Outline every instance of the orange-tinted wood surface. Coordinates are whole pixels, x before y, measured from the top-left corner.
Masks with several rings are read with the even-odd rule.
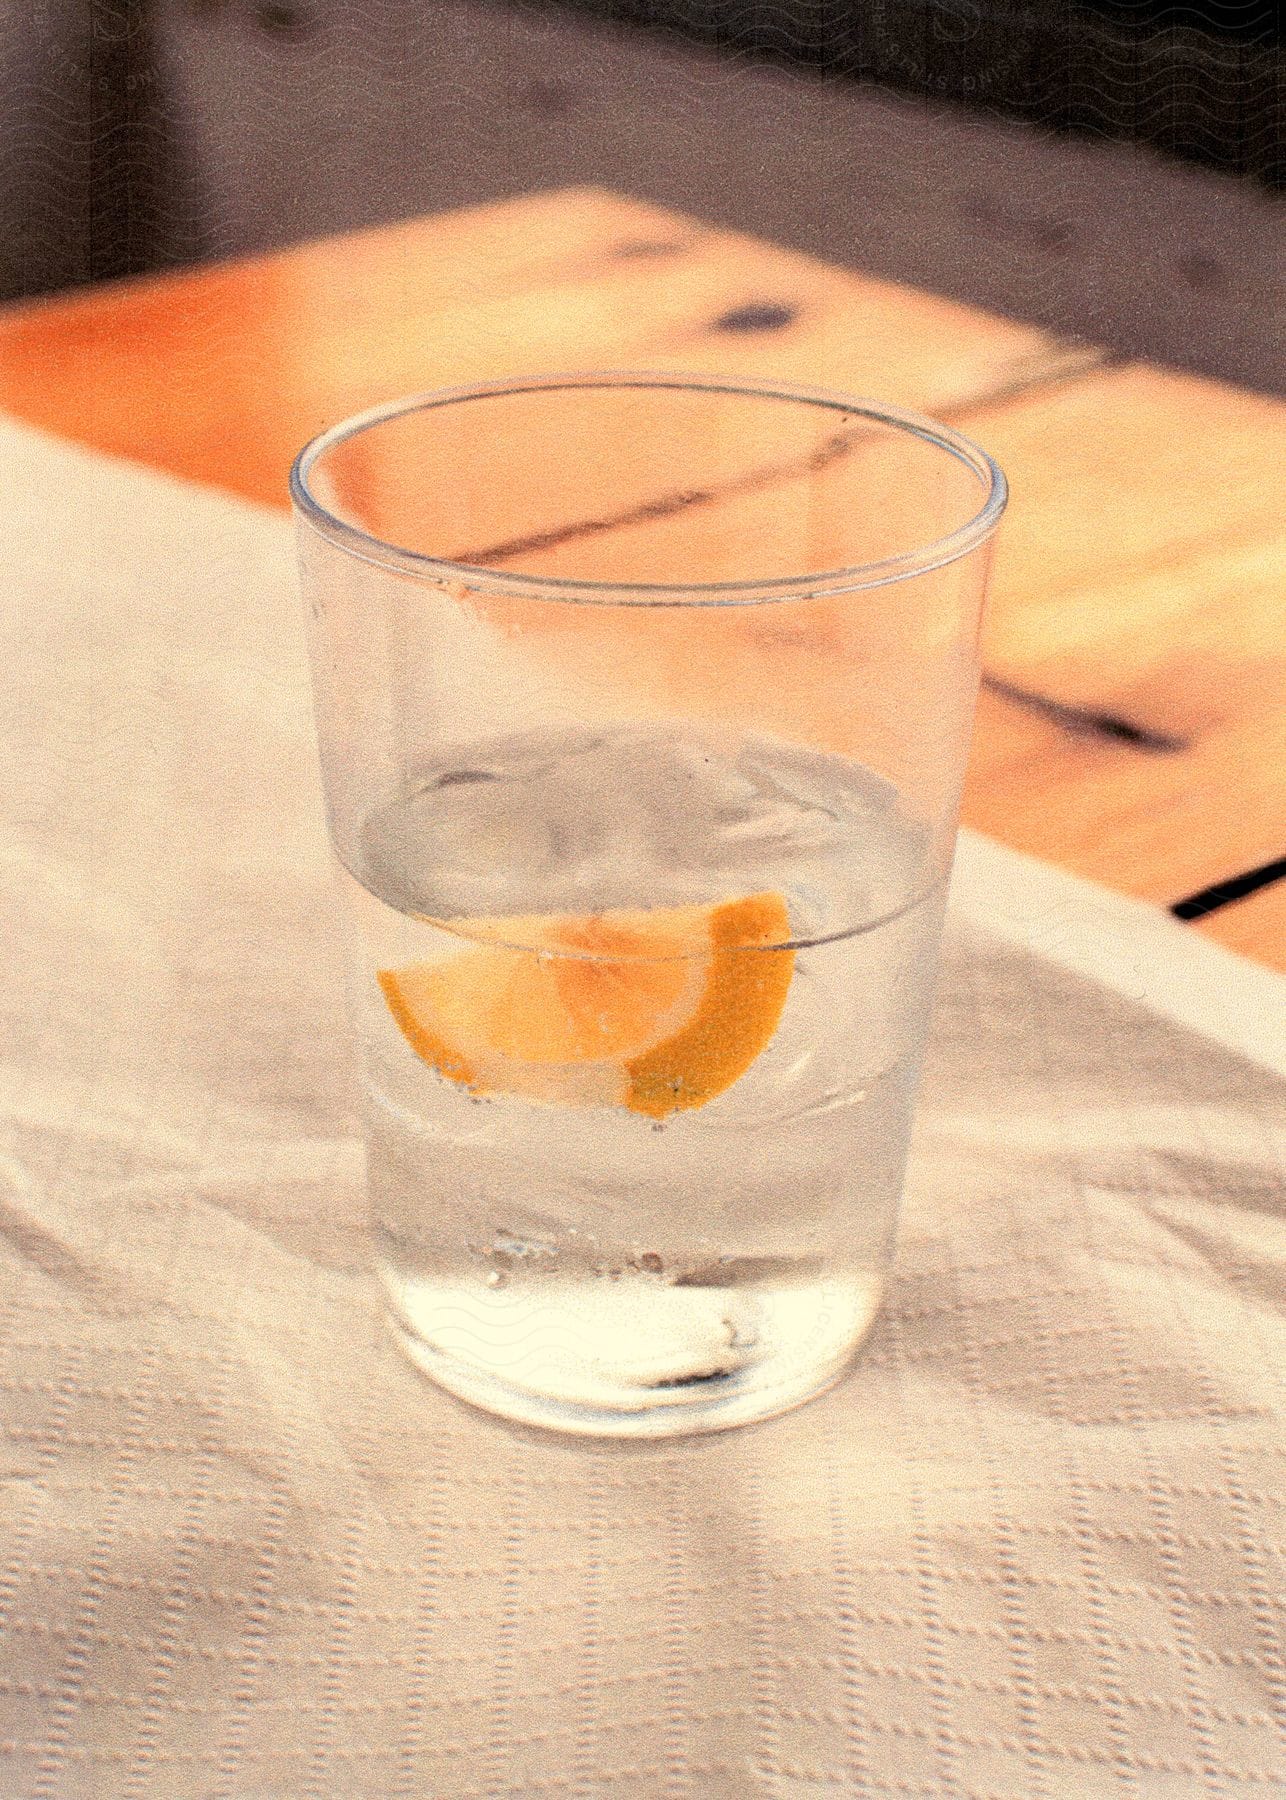
[[[965,797],[966,821],[1003,840],[1124,891],[1166,903],[1281,855],[1286,847],[1285,407],[1263,398],[1143,365],[1112,366],[1092,349],[922,293],[877,282],[608,193],[574,189],[306,245],[268,257],[23,304],[0,316],[0,406],[55,433],[280,507],[293,452],[321,426],[397,393],[513,373],[601,366],[667,367],[762,375],[848,389],[948,417],[984,444],[1007,467],[1014,498],[999,541],[976,741]],[[1286,968],[1286,895],[1278,887],[1221,909],[1196,928],[1260,959]]]

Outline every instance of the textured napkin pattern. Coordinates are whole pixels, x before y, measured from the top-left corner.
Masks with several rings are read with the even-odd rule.
[[[0,1796],[23,1800],[478,1800],[485,1796],[834,1800],[836,1796],[1178,1800],[1271,1795],[1285,1788],[1283,1634],[1286,1080],[959,911],[953,920],[891,1298],[858,1372],[813,1406],[753,1430],[657,1448],[564,1443],[477,1416],[425,1384],[386,1338],[364,1252],[362,1175],[287,526],[281,518],[5,427],[0,432],[5,521],[0,1190]],[[1283,986],[1263,976],[1262,1006],[1280,1005]]]

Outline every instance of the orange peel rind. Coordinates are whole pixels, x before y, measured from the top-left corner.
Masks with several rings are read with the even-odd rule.
[[[794,970],[787,904],[779,893],[765,892],[709,905],[612,912],[581,917],[543,915],[450,922],[462,942],[442,958],[378,972],[378,981],[390,1013],[414,1053],[446,1079],[480,1094],[510,1092],[544,1100],[617,1104],[656,1120],[706,1103],[738,1081],[771,1041],[781,1019]]]

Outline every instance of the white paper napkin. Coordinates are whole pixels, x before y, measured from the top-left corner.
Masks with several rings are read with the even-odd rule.
[[[417,1377],[385,1335],[365,1261],[361,1159],[337,967],[288,527],[281,517],[0,425],[5,532],[0,1122],[0,1794],[35,1800],[468,1800],[480,1796],[834,1800],[834,1796],[1183,1800],[1285,1789],[1282,1630],[1285,985],[1144,909],[970,838],[965,842],[892,1294],[863,1363],[844,1385],[808,1408],[753,1430],[656,1448],[561,1442],[471,1414]]]

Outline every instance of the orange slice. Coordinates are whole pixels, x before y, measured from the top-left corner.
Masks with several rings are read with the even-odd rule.
[[[461,941],[440,958],[377,974],[392,1017],[415,1052],[442,1075],[477,1092],[511,1092],[548,1100],[618,1104],[658,1119],[673,1111],[702,1105],[737,1081],[771,1040],[782,1014],[794,967],[787,908],[782,895],[766,892],[713,905],[612,912],[584,917],[543,915],[452,922]]]

